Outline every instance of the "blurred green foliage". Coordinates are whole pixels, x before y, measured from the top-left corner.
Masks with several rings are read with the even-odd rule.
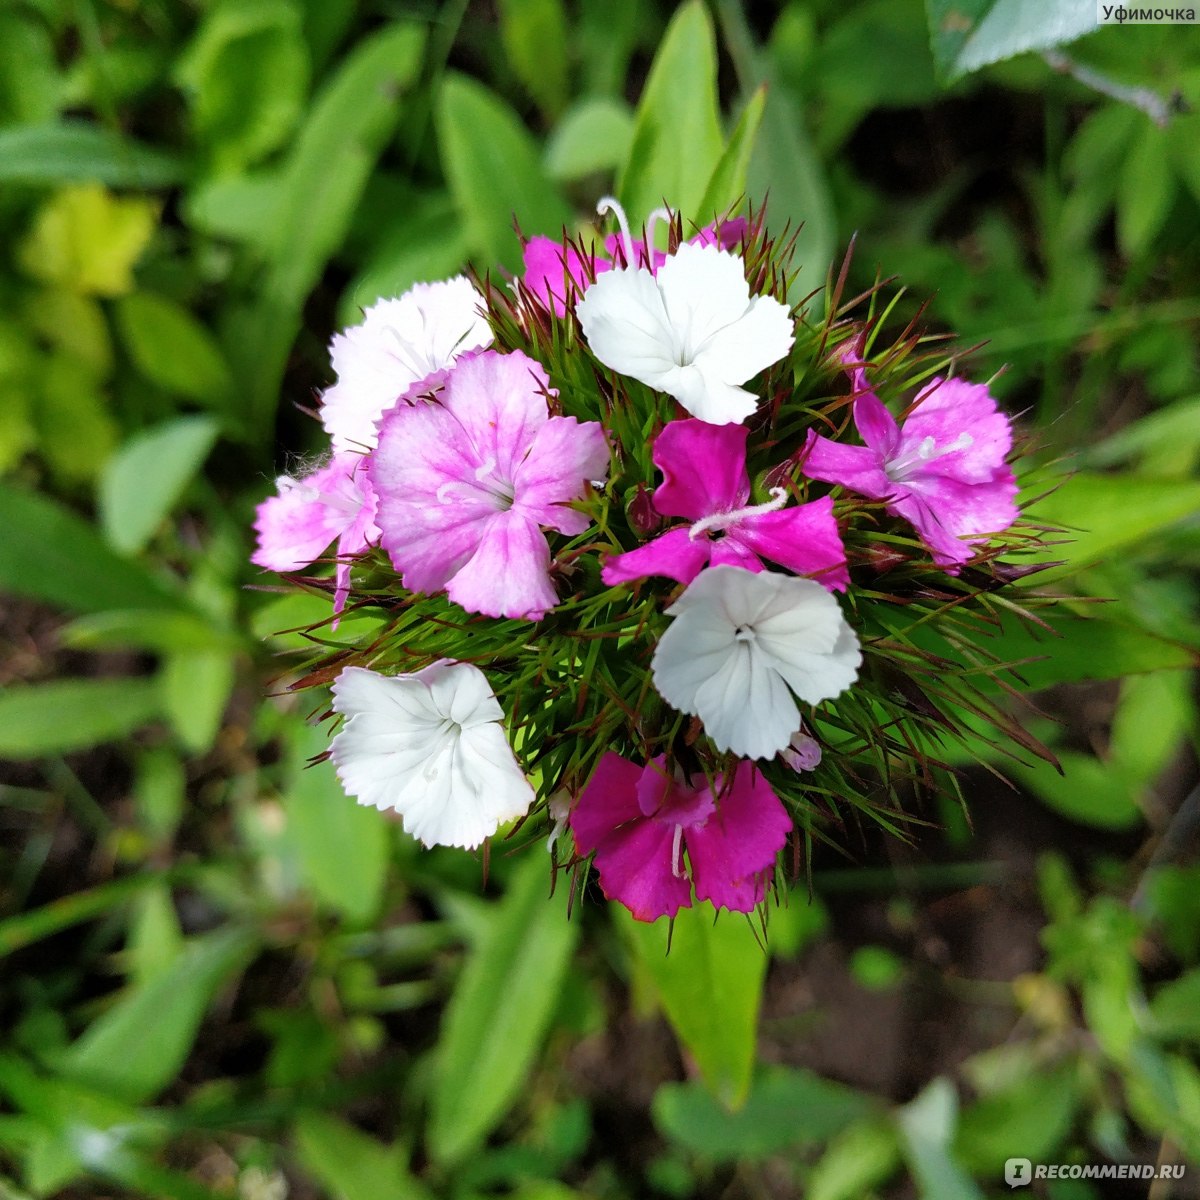
[[[3,0],[0,30],[0,587],[7,595],[0,718],[0,1007],[0,1196],[386,1200],[752,1195],[967,1197],[998,1193],[1004,1160],[1200,1162],[1200,878],[1195,862],[1200,447],[1200,378],[1197,373],[1200,47],[1195,27],[1122,27],[1092,33],[1049,62],[1035,54],[1087,29],[1052,21],[1075,4],[796,1],[752,22],[734,0],[672,6],[613,0],[419,4],[333,0]],[[924,862],[854,868],[824,858],[761,929],[691,914],[668,933],[546,897],[546,860],[494,846],[486,877],[468,855],[421,853],[378,814],[344,802],[328,769],[306,766],[326,745],[309,705],[286,693],[286,660],[328,601],[272,591],[247,564],[251,511],[283,463],[275,445],[317,445],[301,409],[328,380],[327,337],[377,298],[470,265],[494,273],[520,265],[513,216],[527,235],[586,226],[598,196],[614,189],[638,221],[665,198],[700,223],[744,194],[798,231],[799,302],[856,239],[848,280],[862,291],[886,274],[906,288],[890,319],[901,323],[936,293],[925,320],[981,346],[968,367],[1026,416],[1026,493],[1045,522],[1067,528],[1052,578],[1072,595],[1042,639],[1016,624],[996,630],[994,662],[1020,662],[1056,718],[1020,713],[1063,764],[977,751],[1057,817],[1062,844],[1039,858],[1038,966],[966,980],[919,948],[931,897],[1001,893],[951,805],[922,839]],[[851,1076],[852,1036],[822,1073],[803,1064],[837,1002],[801,1004],[798,1028],[763,1008],[784,980],[815,977],[843,945],[852,1005],[966,992],[984,1029],[958,1057],[914,1051],[907,1082],[888,1091]],[[857,937],[831,908],[882,886],[892,897],[885,929]],[[633,1032],[661,1010],[684,1050],[664,1066]],[[1141,88],[1179,111],[1163,123],[1118,97]],[[963,777],[968,803],[983,793],[979,768]],[[1064,1183],[1059,1200],[1102,1193]],[[354,615],[342,637],[379,619]]]

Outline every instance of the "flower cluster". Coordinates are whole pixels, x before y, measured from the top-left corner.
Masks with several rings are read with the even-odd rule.
[[[507,824],[541,812],[554,822],[551,851],[579,869],[590,863],[605,894],[648,921],[700,901],[750,913],[772,888],[784,847],[844,824],[848,807],[893,829],[903,820],[902,789],[927,785],[940,766],[935,747],[962,729],[956,711],[1001,718],[975,686],[979,656],[964,652],[957,674],[945,647],[962,645],[962,611],[986,624],[992,599],[1017,571],[997,560],[1034,540],[1018,523],[1011,426],[984,385],[958,377],[911,332],[882,347],[878,321],[858,319],[831,287],[820,320],[789,306],[789,250],[768,238],[760,215],[717,223],[686,239],[679,214],[654,213],[637,241],[616,201],[602,201],[622,230],[600,244],[529,238],[523,275],[504,286],[458,276],[376,304],[331,346],[337,378],[320,402],[330,456],[302,478],[283,477],[257,511],[255,564],[291,574],[329,557],[334,575],[292,578],[333,592],[332,624],[348,610],[369,620],[296,685],[333,682],[333,708],[343,719],[330,755],[347,794],[398,816],[421,842],[475,848]],[[956,634],[936,646],[931,639],[949,621]],[[654,225],[666,222],[665,249],[655,248]]]

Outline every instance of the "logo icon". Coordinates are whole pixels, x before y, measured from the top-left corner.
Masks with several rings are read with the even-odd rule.
[[[1032,1179],[1032,1162],[1026,1158],[1010,1158],[1005,1162],[1004,1173],[1005,1182],[1012,1188],[1028,1186]]]

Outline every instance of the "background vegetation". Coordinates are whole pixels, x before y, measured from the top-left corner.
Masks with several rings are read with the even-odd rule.
[[[750,8],[609,0],[406,3],[401,0],[6,0],[0,6],[0,617],[0,1014],[0,1197],[357,1200],[914,1196],[951,1200],[1003,1194],[1003,1160],[1192,1163],[1193,1175],[1152,1195],[1200,1196],[1200,889],[1195,666],[1200,645],[1200,382],[1197,374],[1200,46],[1196,27],[1109,27],[1024,25],[1012,0],[825,0]],[[344,803],[329,770],[303,767],[327,742],[310,702],[286,694],[287,659],[328,600],[280,593],[247,563],[253,506],[320,432],[305,411],[328,380],[327,338],[374,299],[462,268],[519,265],[513,213],[527,234],[577,226],[614,182],[636,217],[661,201],[696,209],[735,125],[733,168],[778,227],[798,221],[803,286],[817,290],[853,236],[852,289],[897,275],[896,329],[921,309],[930,332],[957,330],[1020,423],[1033,447],[1026,490],[1044,520],[1077,528],[1050,580],[1071,596],[1044,637],[998,631],[997,660],[1021,661],[1037,703],[1013,709],[1064,768],[1030,754],[963,768],[971,824],[948,802],[905,842],[847,827],[843,855],[820,846],[761,947],[743,922],[679,919],[668,958],[665,926],[636,927],[590,897],[565,920],[565,888],[546,901],[547,861],[494,848],[487,878],[471,855],[418,850],[379,814]],[[1147,1194],[1148,1186],[1064,1182],[1034,1191],[1061,1200]]]

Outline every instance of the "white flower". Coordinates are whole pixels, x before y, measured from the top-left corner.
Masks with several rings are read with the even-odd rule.
[[[677,618],[660,640],[651,665],[657,690],[676,709],[699,717],[717,748],[748,758],[767,758],[786,748],[803,723],[792,693],[809,705],[837,696],[855,681],[862,658],[858,640],[829,591],[812,580],[765,571],[758,573],[723,564],[703,571],[666,612]]]
[[[751,297],[742,258],[712,245],[682,244],[655,273],[643,268],[615,269],[600,275],[575,308],[590,349],[604,365],[675,397],[689,413],[711,424],[741,423],[756,410],[758,399],[740,385],[787,354],[794,341],[793,322],[786,307],[770,296]]]
[[[376,421],[413,385],[449,367],[462,352],[491,344],[492,333],[482,313],[484,299],[465,275],[440,282],[416,284],[399,298],[380,300],[364,312],[364,322],[333,337],[329,351],[339,380],[322,394],[321,418],[336,451],[373,449],[377,441]]]
[[[425,844],[474,848],[494,833],[500,824],[526,813],[535,796],[517,763],[502,728],[503,712],[483,673],[473,665],[442,660],[413,674],[386,676],[358,667],[345,667],[333,685],[334,709],[349,718],[331,744],[331,755],[345,790],[363,804],[398,811],[406,831]]]

